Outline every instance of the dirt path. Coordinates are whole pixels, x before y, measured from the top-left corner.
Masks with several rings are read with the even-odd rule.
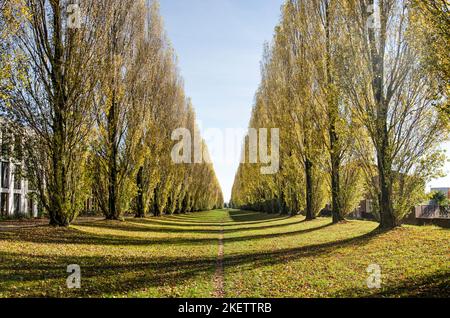
[[[224,298],[225,296],[224,283],[224,261],[223,263],[224,257],[224,230],[223,225],[220,230],[219,236],[218,253],[216,266],[216,270],[214,280],[215,289],[214,294],[213,293],[214,298]]]

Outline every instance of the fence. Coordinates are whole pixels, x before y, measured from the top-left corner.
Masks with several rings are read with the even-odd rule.
[[[416,218],[421,219],[450,219],[450,209],[441,207],[434,205],[424,205],[416,207]]]

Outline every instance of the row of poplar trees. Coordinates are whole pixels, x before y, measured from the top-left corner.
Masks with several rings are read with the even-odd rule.
[[[449,5],[447,1],[357,0],[287,0],[283,6],[281,22],[276,28],[272,44],[266,46],[262,67],[262,81],[256,96],[250,128],[280,128],[280,173],[273,175],[260,175],[260,166],[244,163],[239,167],[232,193],[232,204],[237,207],[275,213],[296,214],[304,211],[308,220],[314,219],[324,206],[330,203],[334,223],[338,223],[355,210],[363,199],[369,199],[382,229],[395,228],[415,205],[423,201],[426,182],[440,174],[446,159],[439,145],[448,138],[449,107],[448,103],[450,24]]]
[[[104,214],[107,219],[119,219],[127,212],[134,212],[138,218],[148,214],[159,215],[212,209],[223,206],[222,192],[211,164],[175,165],[170,158],[174,143],[171,139],[172,131],[180,127],[196,130],[195,114],[190,101],[185,95],[182,80],[177,69],[175,54],[165,35],[157,1],[133,0],[97,0],[93,1],[49,0],[1,0],[2,46],[2,69],[6,70],[1,79],[1,113],[15,125],[15,134],[22,129],[23,135],[27,178],[35,183],[41,204],[49,216],[52,225],[68,226],[84,208],[87,199],[93,200],[95,208]]]

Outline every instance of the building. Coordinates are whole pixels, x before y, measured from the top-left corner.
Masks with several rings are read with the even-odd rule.
[[[0,118],[0,217],[38,217],[38,210],[36,202],[32,195],[34,192],[30,183],[22,177],[22,173],[24,165],[23,160],[22,146],[20,138],[14,135],[8,127],[5,121]]]
[[[357,209],[350,214],[349,217],[354,219],[369,220],[376,220],[376,217],[374,213],[373,204],[372,200],[368,199],[363,199],[360,203]]]

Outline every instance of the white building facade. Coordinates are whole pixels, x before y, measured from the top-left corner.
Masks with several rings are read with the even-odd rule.
[[[11,133],[7,128],[4,122],[0,117],[0,217],[38,217],[38,207],[32,195],[35,192],[31,189],[31,184],[22,177],[23,166],[23,162],[13,158],[12,153],[19,154],[19,159],[21,151],[20,147],[22,147],[20,140]]]

